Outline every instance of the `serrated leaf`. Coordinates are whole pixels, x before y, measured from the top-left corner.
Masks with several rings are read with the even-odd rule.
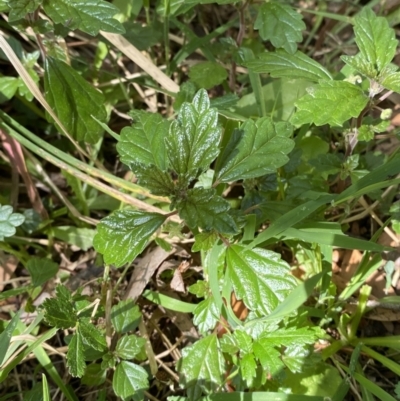
[[[135,164],[141,164],[146,167],[155,166],[164,172],[167,167],[167,160],[165,144],[165,138],[168,134],[169,122],[156,113],[148,113],[141,111],[134,114],[135,122],[131,127],[123,128],[120,135],[120,139],[117,145],[117,150],[123,163],[130,167],[135,172]]]
[[[311,353],[309,349],[303,346],[296,345],[292,345],[287,347],[282,358],[283,363],[294,373],[298,373],[302,371],[307,360],[310,359]]]
[[[213,329],[216,325],[220,318],[221,311],[216,304],[213,297],[209,295],[209,297],[199,303],[196,307],[193,312],[194,317],[193,318],[193,322],[199,329],[202,334],[208,331]]]
[[[228,202],[216,194],[214,189],[195,188],[187,190],[186,195],[183,199],[180,199],[175,203],[181,217],[185,220],[189,227],[193,228],[198,227],[208,231],[215,230],[222,233],[228,234],[232,234],[236,233],[237,229],[236,225],[233,219],[228,213],[230,206]]]
[[[170,196],[174,193],[175,189],[175,184],[172,179],[170,173],[162,170],[155,166],[146,167],[137,163],[133,168],[133,169],[140,185],[147,188],[154,194],[161,196]]]
[[[188,291],[192,294],[196,295],[198,297],[204,297],[208,294],[209,290],[209,287],[207,282],[203,280],[199,280],[195,283],[188,287]]]
[[[219,64],[215,62],[209,61],[204,61],[206,62],[201,62],[191,67],[188,74],[191,81],[195,83],[199,88],[209,89],[215,86],[220,84],[227,79],[228,75],[226,69]]]
[[[254,121],[250,119],[243,123],[240,128],[234,131],[225,149],[217,163],[216,180],[219,182],[226,182],[244,179],[254,178],[274,172],[278,168],[284,165],[289,159],[286,155],[294,148],[294,141],[289,138],[292,133],[292,126],[285,122],[273,123],[270,117],[265,117]]]
[[[113,264],[118,267],[131,262],[143,251],[147,244],[150,237],[162,224],[167,217],[161,214],[144,212],[129,209],[125,209],[116,211],[102,220],[97,227],[97,232],[94,238],[93,244],[96,250],[104,255],[105,264]]]
[[[248,387],[253,387],[253,383],[254,379],[256,376],[256,369],[257,367],[254,355],[253,353],[249,353],[242,356],[241,355],[240,362],[240,369],[242,377],[245,381]]]
[[[237,344],[241,352],[242,353],[246,354],[254,352],[253,351],[252,347],[253,345],[253,341],[250,335],[244,331],[239,329],[235,330],[234,335]]]
[[[76,377],[82,377],[85,372],[86,364],[84,358],[84,346],[82,336],[78,329],[72,337],[70,342],[68,346],[67,356],[67,365],[69,369],[71,376]]]
[[[169,133],[166,140],[166,144],[168,155],[172,169],[180,176],[184,177],[188,182],[196,177],[202,170],[206,170],[219,153],[219,145],[221,133],[218,124],[218,114],[216,109],[210,107],[210,103],[208,95],[206,91],[202,88],[195,96],[192,103],[183,103],[180,109],[177,119],[171,125]]]
[[[10,11],[8,19],[10,23],[11,22],[24,18],[28,13],[32,13],[38,8],[42,1],[43,0],[8,0],[6,4],[10,7]]]
[[[105,102],[103,94],[94,88],[71,67],[65,63],[54,58],[46,57],[44,79],[46,99],[57,115],[69,133],[78,141],[84,141],[93,144],[98,141],[104,129],[91,117],[93,116],[98,120],[105,123],[107,118],[107,114],[104,104]]]
[[[192,247],[192,252],[198,252],[202,250],[205,251],[210,250],[215,242],[218,238],[218,237],[217,233],[212,231],[213,232],[203,232],[196,235],[195,236],[195,241]]]
[[[215,333],[204,338],[187,347],[182,350],[182,358],[179,362],[179,371],[181,379],[180,383],[182,387],[186,389],[189,400],[195,400],[200,397],[202,393],[209,394],[215,393],[219,387],[223,384],[226,370],[225,363],[222,353],[218,345],[218,339]]]
[[[77,314],[73,304],[71,295],[69,291],[66,287],[60,285],[56,287],[56,298],[49,298],[44,301],[42,305],[44,309],[44,319],[52,326],[63,329],[74,327],[77,321]]]
[[[116,356],[120,358],[128,360],[133,359],[137,356],[136,355],[140,353],[146,342],[145,338],[141,338],[134,335],[127,335],[129,336],[124,336],[119,339],[115,350]]]
[[[129,400],[132,396],[136,400],[141,400],[144,396],[144,392],[149,386],[148,379],[148,375],[145,369],[131,362],[123,361],[117,365],[113,378],[113,389],[116,395],[124,400]]]
[[[32,285],[36,287],[36,286],[40,286],[56,275],[59,267],[58,264],[46,258],[31,258],[27,263],[26,267],[32,279]]]
[[[105,350],[107,347],[106,339],[105,338],[105,334],[103,333],[91,323],[85,320],[80,320],[79,325],[79,330],[81,334],[83,342],[96,350],[101,351]]]
[[[331,75],[323,66],[300,51],[296,51],[293,55],[283,50],[277,50],[273,52],[262,53],[257,59],[247,61],[244,65],[252,71],[259,73],[268,73],[275,78],[288,78],[303,79],[314,82],[317,82],[321,79],[328,80],[333,79]]]
[[[306,26],[302,20],[302,16],[290,7],[290,6],[273,1],[261,5],[258,15],[254,24],[254,28],[259,30],[260,35],[263,40],[270,40],[273,46],[277,48],[284,48],[288,53],[293,54],[297,51],[297,42],[301,42],[303,38],[301,32],[306,29]]]
[[[120,34],[126,32],[120,22],[112,17],[119,12],[119,8],[110,3],[102,0],[43,0],[43,7],[47,15],[56,23],[62,24],[73,30],[78,29],[93,36],[97,35],[100,30]]]
[[[68,244],[73,245],[85,251],[86,251],[93,246],[93,240],[95,233],[95,229],[84,228],[80,228],[72,226],[60,226],[54,227],[52,229],[53,236],[57,238]]]
[[[358,117],[367,104],[369,100],[361,88],[348,82],[342,81],[335,81],[321,81],[317,87],[308,88],[308,94],[299,99],[296,103],[297,110],[290,122],[297,126],[309,123],[313,123],[318,126],[328,124],[332,126],[342,126],[344,122],[348,120],[352,117]]]
[[[234,337],[232,333],[225,333],[219,340],[220,347],[222,352],[232,355],[236,354],[239,350],[239,348],[236,342],[236,338]]]
[[[379,83],[385,88],[393,91],[396,92],[400,93],[400,72],[395,72],[385,75],[382,79],[381,78]]]
[[[369,78],[374,79],[377,77],[378,73],[374,65],[365,60],[362,54],[358,53],[357,55],[353,56],[341,56],[341,59],[348,65],[365,76]]]
[[[240,245],[231,245],[226,252],[226,261],[236,298],[243,301],[247,308],[265,314],[271,313],[283,300],[296,285],[296,280],[290,273],[290,266],[285,262],[280,259],[280,255],[268,250],[257,248],[249,250]]]
[[[138,306],[134,302],[133,300],[123,300],[114,305],[111,310],[111,320],[114,328],[117,333],[123,334],[136,329],[142,316]]]
[[[265,347],[270,346],[278,347],[283,346],[287,347],[302,346],[309,344],[313,344],[315,341],[324,336],[324,332],[318,327],[303,327],[299,328],[293,327],[295,328],[283,328],[276,330],[272,332],[264,332],[258,340],[258,342]]]
[[[359,141],[369,141],[373,139],[375,135],[373,128],[371,125],[361,125],[358,129],[358,135],[357,137]]]
[[[16,227],[20,226],[25,220],[24,215],[17,213],[13,213],[13,209],[12,206],[6,205],[0,206],[0,241],[4,241],[4,237],[8,237],[13,236],[16,232]]]
[[[259,341],[255,341],[253,345],[253,350],[256,357],[260,362],[264,370],[273,377],[277,375],[281,372],[284,367],[284,365],[281,359],[281,355],[279,351],[274,348],[266,343],[260,343]]]
[[[395,32],[389,25],[385,17],[377,17],[370,7],[364,7],[360,13],[354,19],[355,24],[354,28],[355,36],[355,40],[364,59],[374,67],[379,72],[387,65],[388,65],[395,55],[398,42],[395,37]]]

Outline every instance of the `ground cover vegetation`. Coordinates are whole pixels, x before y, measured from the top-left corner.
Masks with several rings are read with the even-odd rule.
[[[365,1],[141,0],[0,0],[0,103],[0,400],[217,400],[338,401],[343,400],[392,401],[400,398],[399,271],[400,198],[399,111],[400,80],[397,33],[400,22],[400,7],[396,1]]]

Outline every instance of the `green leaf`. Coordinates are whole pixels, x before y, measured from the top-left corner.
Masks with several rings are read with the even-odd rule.
[[[146,167],[137,163],[133,168],[133,169],[140,185],[144,187],[149,189],[152,193],[161,196],[171,196],[175,191],[175,184],[172,179],[170,173],[161,170],[155,166]]]
[[[10,343],[11,338],[14,331],[20,321],[20,311],[13,316],[11,320],[7,325],[3,332],[0,335],[0,366],[2,365],[5,359]]]
[[[85,251],[86,251],[93,246],[93,240],[95,233],[95,229],[83,228],[79,228],[71,226],[60,226],[52,228],[52,234],[57,238],[68,244],[73,245]]]
[[[128,335],[121,337],[118,341],[115,351],[117,357],[128,360],[130,359],[134,359],[136,355],[140,353],[146,342],[145,338],[141,338],[134,335]]]
[[[130,331],[134,331],[138,326],[139,322],[141,318],[141,313],[138,306],[134,302],[133,300],[123,300],[114,305],[111,310],[111,320],[113,325],[116,332],[122,334],[126,333]]]
[[[312,344],[320,338],[324,336],[323,330],[318,327],[303,327],[301,328],[291,327],[289,328],[283,328],[276,330],[272,332],[264,332],[258,340],[257,339],[258,343],[265,347],[272,346],[277,347],[302,346],[308,344]]]
[[[356,42],[364,60],[365,60],[375,68],[379,72],[387,65],[389,64],[395,55],[398,42],[395,37],[395,32],[389,25],[385,17],[377,17],[370,7],[364,7],[360,13],[354,19],[355,24],[354,29]]]
[[[234,335],[234,337],[239,348],[241,353],[245,354],[254,352],[253,351],[253,341],[251,336],[244,331],[242,330],[235,330]]]
[[[364,59],[362,54],[358,53],[357,55],[353,56],[341,56],[341,59],[348,65],[365,76],[371,79],[375,79],[377,77],[378,73],[375,68],[375,66],[371,64],[366,60]]]
[[[66,357],[67,357],[67,365],[69,369],[70,374],[74,377],[82,377],[85,372],[86,364],[84,358],[84,347],[82,335],[78,329],[72,337],[70,342],[68,345],[68,349]]]
[[[265,342],[262,343],[256,340],[253,345],[254,354],[267,374],[269,374],[273,377],[277,375],[283,371],[284,365],[280,358],[281,358],[280,352],[270,345]]]
[[[213,232],[203,232],[196,235],[195,236],[195,241],[192,247],[192,252],[198,252],[202,250],[205,251],[210,250],[215,242],[218,238],[218,237],[217,233]]]
[[[292,127],[289,123],[283,122],[274,124],[268,116],[254,121],[249,119],[237,129],[233,133],[217,164],[216,179],[219,182],[226,182],[244,179],[254,178],[271,173],[288,162],[289,158],[286,155],[294,148],[294,142],[289,138],[292,134]]]
[[[204,61],[206,62],[201,62],[191,67],[188,74],[191,81],[195,83],[199,88],[209,89],[215,86],[220,84],[226,80],[228,76],[226,69],[219,64],[215,62],[209,61]]]
[[[117,150],[123,163],[130,167],[134,172],[136,164],[141,164],[146,167],[155,166],[164,172],[167,167],[167,158],[165,144],[165,139],[168,134],[169,122],[163,119],[160,114],[154,113],[148,113],[141,111],[134,114],[135,123],[130,127],[126,127],[122,129],[119,141],[117,145]]]
[[[10,23],[11,22],[24,18],[28,13],[33,13],[39,7],[43,0],[8,0],[7,3],[10,8],[10,11],[8,19]]]
[[[66,287],[60,285],[56,287],[56,298],[49,298],[44,301],[42,305],[44,309],[44,319],[52,326],[63,329],[74,327],[77,321],[77,314],[73,304],[71,295],[69,291]]]
[[[193,322],[199,329],[202,334],[208,331],[213,329],[216,325],[220,318],[221,311],[220,310],[214,301],[214,298],[210,295],[209,297],[199,303],[196,307],[193,312],[194,316],[193,318]]]
[[[186,195],[183,199],[180,199],[175,203],[181,217],[185,220],[189,227],[193,228],[198,227],[208,231],[215,230],[221,233],[229,234],[233,234],[237,232],[237,228],[233,218],[227,213],[231,207],[228,202],[216,194],[214,189],[195,188],[187,190]]]
[[[96,250],[104,255],[105,264],[113,264],[118,267],[131,262],[143,251],[147,244],[151,235],[160,227],[167,217],[161,214],[144,212],[129,209],[125,209],[116,211],[102,220],[98,225],[96,234],[93,243]]]
[[[17,213],[13,213],[13,209],[12,206],[6,205],[0,206],[0,241],[4,241],[4,237],[9,237],[13,236],[16,232],[16,227],[20,226],[25,220],[24,215]]]
[[[97,35],[100,30],[115,33],[124,33],[125,31],[123,27],[119,21],[112,17],[118,13],[119,9],[110,3],[102,0],[59,0],[55,1],[51,0],[43,0],[43,7],[47,15],[56,23],[62,24],[73,30],[78,29],[93,36]]]
[[[232,245],[227,249],[226,256],[227,267],[234,291],[237,299],[242,300],[249,309],[265,314],[271,313],[296,285],[296,281],[290,272],[290,266],[285,262],[281,260],[279,255],[271,251],[259,248],[248,250],[244,247],[240,245]]]
[[[114,373],[113,380],[113,389],[116,395],[124,400],[129,400],[132,396],[136,400],[142,400],[144,396],[144,391],[149,387],[148,380],[148,374],[142,367],[131,362],[122,361],[117,367]]]
[[[219,145],[221,133],[218,123],[218,114],[216,109],[210,107],[210,102],[206,91],[202,88],[195,96],[192,103],[185,103],[181,106],[178,117],[171,125],[169,133],[166,140],[166,145],[169,159],[172,167],[175,172],[189,181],[196,177],[201,170],[206,170],[219,153]]]
[[[212,334],[204,338],[187,347],[182,350],[182,359],[180,360],[178,369],[181,377],[181,386],[186,389],[189,400],[195,400],[200,397],[202,393],[210,394],[216,392],[223,383],[226,370],[225,363],[222,353],[218,345],[218,340],[216,334]]]
[[[58,264],[46,258],[31,258],[27,263],[26,267],[32,279],[32,285],[36,287],[42,285],[57,274],[58,270]]]
[[[380,79],[380,83],[384,88],[400,93],[400,72],[394,72],[383,76],[385,77],[382,77],[384,78]]]
[[[269,52],[263,53],[256,59],[247,61],[244,65],[252,71],[258,73],[268,73],[275,78],[288,78],[303,79],[314,82],[318,82],[320,79],[327,80],[333,79],[331,75],[323,66],[300,51],[296,51],[293,55],[283,50],[277,50],[274,52]]]
[[[253,353],[249,353],[242,356],[241,355],[240,362],[240,369],[242,377],[245,381],[248,387],[253,387],[253,383],[256,376],[256,369],[257,367],[254,354]]]
[[[258,15],[254,24],[254,28],[259,30],[260,35],[263,40],[270,40],[273,46],[277,48],[284,48],[288,53],[293,54],[297,51],[297,42],[303,41],[302,30],[306,30],[306,26],[302,20],[302,15],[289,6],[278,2],[272,1],[261,5]]]
[[[1,103],[12,98],[15,94],[19,87],[20,83],[19,79],[14,77],[0,77],[0,103]]]
[[[94,88],[71,67],[65,63],[52,57],[47,57],[45,64],[44,84],[45,86],[46,99],[70,134],[79,141],[84,141],[93,144],[97,142],[101,136],[103,129],[92,117],[93,116],[102,122],[106,122],[107,114],[104,104],[105,102],[103,94]],[[58,4],[61,2],[56,2],[53,4]]]
[[[105,382],[106,378],[107,371],[104,369],[102,369],[101,364],[95,363],[91,363],[93,364],[88,365],[84,374],[81,380],[81,383],[85,385],[92,386],[99,386],[103,384]]]
[[[103,333],[90,322],[83,319],[79,321],[79,330],[82,337],[83,342],[96,350],[103,351],[107,348],[107,342],[106,344],[105,334]]]
[[[342,126],[344,122],[348,120],[352,117],[358,117],[367,104],[369,99],[364,93],[362,89],[348,82],[342,81],[335,81],[320,81],[319,87],[308,88],[308,94],[299,99],[296,103],[298,109],[291,121],[294,125],[298,126],[309,123],[313,123],[318,126],[326,124],[333,126]]]

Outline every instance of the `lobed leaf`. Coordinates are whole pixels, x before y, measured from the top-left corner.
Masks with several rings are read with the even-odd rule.
[[[93,144],[97,142],[101,136],[103,129],[92,117],[93,116],[101,122],[106,122],[107,114],[104,105],[105,100],[103,94],[94,88],[71,67],[65,63],[52,57],[47,57],[45,64],[44,86],[45,86],[46,99],[57,115],[69,133],[78,141],[84,141]]]
[[[47,15],[56,23],[62,24],[73,30],[78,29],[93,36],[97,35],[100,30],[120,34],[126,32],[120,22],[112,17],[120,11],[117,6],[103,0],[43,0],[43,7]]]
[[[247,61],[244,65],[252,71],[258,73],[268,73],[275,78],[288,78],[303,79],[314,82],[317,82],[321,79],[328,80],[333,79],[331,75],[323,66],[300,51],[297,51],[292,54],[279,49],[274,52],[269,52],[263,53],[256,59]]]
[[[167,217],[161,214],[144,212],[129,209],[117,210],[102,220],[97,227],[97,232],[94,238],[93,244],[96,250],[104,255],[105,264],[113,264],[117,267],[133,261],[145,248],[151,235],[160,227]]]
[[[124,400],[128,400],[132,398],[140,400],[144,398],[144,392],[149,386],[148,379],[148,375],[145,369],[140,366],[128,361],[123,361],[117,365],[113,378],[113,389],[116,395]]]
[[[139,111],[134,114],[135,122],[131,127],[126,127],[122,129],[119,141],[117,145],[117,150],[123,163],[130,167],[135,172],[135,164],[140,164],[146,167],[155,166],[164,172],[167,167],[167,159],[165,143],[165,139],[168,133],[169,126],[169,122],[161,117],[161,115],[154,113],[148,113]]]
[[[264,370],[273,377],[279,374],[283,370],[284,366],[283,361],[282,363],[280,352],[271,345],[265,342],[255,341],[253,346],[254,354],[259,361]]]
[[[294,148],[294,142],[289,138],[292,133],[292,126],[285,122],[273,123],[270,117],[264,117],[254,121],[249,119],[234,131],[226,147],[217,162],[216,181],[221,182],[226,182],[257,177],[271,173],[288,162],[289,158],[286,155]]]
[[[213,329],[216,325],[220,318],[220,310],[216,304],[213,297],[211,295],[199,303],[196,307],[193,312],[194,317],[193,318],[193,323],[197,326],[201,333],[204,333],[208,331]]]
[[[220,132],[218,125],[218,114],[216,109],[210,107],[210,102],[206,91],[202,88],[195,96],[192,103],[183,103],[180,109],[177,119],[171,124],[169,133],[166,140],[166,146],[171,167],[180,176],[184,176],[189,181],[195,178],[202,170],[206,170],[212,161],[217,157],[219,152]]]
[[[348,120],[352,117],[358,117],[367,104],[369,100],[361,88],[346,81],[321,81],[317,87],[307,88],[308,94],[299,99],[296,103],[297,109],[291,121],[293,125],[298,126],[309,123],[313,123],[318,126],[328,124],[332,126],[342,126],[344,122]]]
[[[189,400],[195,400],[199,398],[202,393],[211,394],[217,391],[224,381],[224,376],[226,372],[225,361],[218,344],[218,339],[215,333],[201,339],[190,346],[182,349],[182,358],[179,362],[179,371],[181,379],[181,386],[187,390],[187,395]]]
[[[237,228],[233,218],[227,213],[231,207],[226,200],[216,194],[214,189],[194,188],[188,190],[183,198],[176,201],[176,206],[180,215],[191,228],[199,227],[207,231],[215,230],[221,233],[229,234],[233,234],[237,232]]]
[[[301,42],[303,40],[301,31],[306,29],[306,26],[302,20],[301,14],[296,12],[291,6],[274,1],[262,4],[253,27],[259,31],[260,35],[263,40],[270,40],[273,46],[277,48],[284,48],[288,53],[293,54],[297,51],[297,42]]]
[[[13,213],[13,209],[12,206],[6,205],[0,206],[0,241],[4,241],[4,237],[8,237],[13,236],[16,232],[16,227],[20,226],[25,220],[24,215],[17,213]]]
[[[270,314],[296,286],[296,279],[291,275],[289,265],[280,259],[280,255],[268,250],[257,248],[249,250],[240,245],[231,245],[226,252],[226,259],[227,267],[234,291],[237,299],[242,300],[247,307],[252,310],[264,314]]]

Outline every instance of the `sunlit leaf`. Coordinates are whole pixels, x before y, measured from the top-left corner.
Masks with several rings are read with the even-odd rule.
[[[145,369],[140,366],[128,361],[123,361],[118,364],[113,377],[113,389],[116,395],[124,400],[132,399],[131,398],[142,400],[144,395],[144,391],[149,387],[148,379],[148,375]]]

